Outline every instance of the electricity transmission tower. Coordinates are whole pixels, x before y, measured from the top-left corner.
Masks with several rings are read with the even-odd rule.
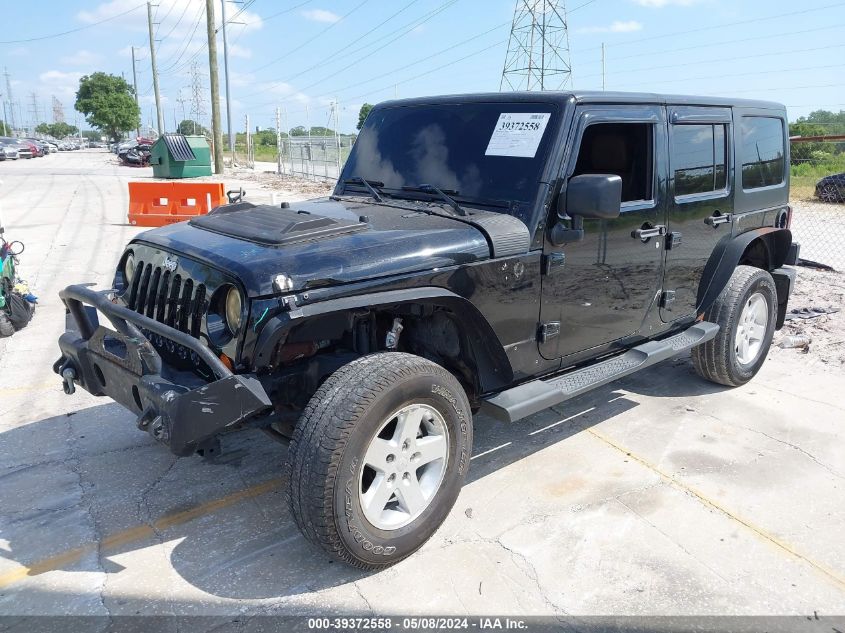
[[[63,106],[61,102],[54,96],[52,96],[52,101],[53,123],[63,123],[65,120]]]
[[[38,99],[38,95],[36,92],[32,92],[30,95],[29,111],[32,131],[33,134],[35,131],[35,127],[39,124],[40,120],[40,111]]]
[[[196,124],[203,121],[206,114],[203,81],[203,75],[200,73],[198,64],[195,60],[191,65],[191,117],[194,123],[194,128],[193,133],[196,134]]]
[[[13,129],[16,127],[16,122],[14,110],[15,106],[9,73],[7,68],[4,68],[4,73],[6,85],[6,97],[9,103],[9,121],[7,121]]]
[[[500,86],[500,90],[558,90],[571,85],[572,81],[570,61],[569,41],[565,7],[565,0],[517,0]]]

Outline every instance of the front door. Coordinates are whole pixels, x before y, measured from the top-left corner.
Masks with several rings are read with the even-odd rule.
[[[540,353],[546,358],[564,357],[588,350],[601,351],[601,347],[639,332],[647,313],[656,302],[660,293],[665,242],[663,236],[641,237],[635,233],[638,229],[657,234],[665,230],[666,219],[665,190],[667,145],[665,111],[662,106],[583,106],[576,110],[569,153],[563,161],[561,196],[565,196],[566,181],[573,176],[587,173],[620,175],[623,186],[621,214],[614,220],[583,220],[583,239],[556,247],[547,241],[544,247],[545,269],[542,286]],[[575,220],[563,220],[573,227]]]

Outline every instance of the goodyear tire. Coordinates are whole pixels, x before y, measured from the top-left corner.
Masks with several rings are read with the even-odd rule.
[[[718,324],[720,328],[716,338],[692,349],[692,359],[696,373],[710,381],[727,386],[741,386],[753,378],[762,366],[767,356],[773,337],[776,320],[777,294],[773,279],[767,271],[749,266],[742,265],[737,267],[727,285],[714,303],[705,313],[705,320]]]
[[[290,512],[305,537],[335,559],[363,569],[378,570],[394,564],[416,551],[429,539],[453,508],[469,466],[472,438],[472,420],[469,402],[459,382],[447,370],[425,359],[405,353],[389,352],[370,355],[354,360],[333,373],[315,393],[296,425],[286,466]]]

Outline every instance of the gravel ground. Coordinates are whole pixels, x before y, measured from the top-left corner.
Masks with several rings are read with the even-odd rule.
[[[786,357],[792,362],[805,366],[817,366],[826,370],[845,372],[845,274],[818,270],[806,267],[799,267],[797,280],[789,306],[791,312],[804,309],[838,310],[837,312],[826,314],[809,319],[796,318],[787,320],[783,329],[776,333],[770,357]],[[809,344],[795,348],[780,348],[785,338],[792,336],[805,336],[810,338]]]

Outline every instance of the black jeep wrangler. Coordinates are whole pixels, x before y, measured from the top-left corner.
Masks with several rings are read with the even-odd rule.
[[[722,385],[740,386],[757,374],[786,312],[798,251],[790,232],[787,121],[784,107],[774,103],[645,94],[545,92],[454,96],[386,102],[371,110],[331,197],[278,207],[235,202],[192,220],[143,233],[129,244],[118,264],[112,290],[99,291],[75,284],[60,293],[70,315],[55,368],[70,394],[77,385],[96,395],[108,395],[137,414],[137,425],[179,455],[215,454],[223,433],[254,426],[290,444],[286,468],[291,513],[305,536],[338,559],[368,570],[392,565],[418,549],[440,525],[455,502],[470,463],[473,414],[480,410],[509,423],[690,349],[697,373]]]

